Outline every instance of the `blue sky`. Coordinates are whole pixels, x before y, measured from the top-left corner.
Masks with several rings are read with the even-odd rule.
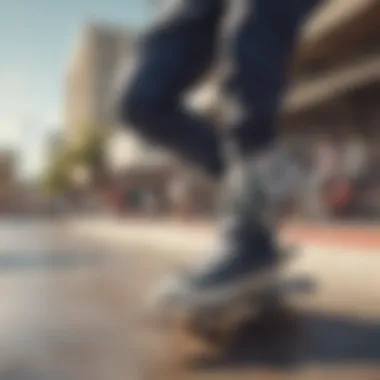
[[[18,148],[21,154],[23,174],[32,176],[41,169],[43,162],[43,142],[48,134],[62,126],[61,111],[64,75],[70,53],[77,33],[85,22],[96,20],[139,28],[145,25],[150,15],[151,6],[147,0],[1,0],[0,6],[0,147],[9,146]]]

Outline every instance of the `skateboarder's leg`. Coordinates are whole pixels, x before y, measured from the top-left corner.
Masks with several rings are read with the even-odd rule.
[[[275,202],[291,196],[297,185],[295,181],[300,173],[296,163],[292,162],[289,153],[277,149],[276,117],[286,80],[288,62],[303,22],[318,1],[314,0],[257,0],[251,2],[244,19],[236,34],[232,47],[234,67],[226,87],[229,97],[238,104],[241,112],[231,129],[233,139],[241,156],[240,170],[240,191],[230,196],[230,225],[226,240],[232,240],[237,254],[248,252],[246,260],[239,259],[246,270],[252,270],[255,266],[264,267],[276,261],[276,250],[274,242],[275,232],[266,222],[268,215],[272,210]],[[257,160],[264,160],[266,167],[258,168]]]
[[[222,162],[218,135],[215,128],[208,122],[199,118],[185,110],[182,103],[183,94],[209,67],[214,55],[219,24],[224,8],[224,0],[179,0],[177,5],[173,6],[171,14],[149,33],[143,42],[137,67],[131,82],[126,88],[122,97],[121,108],[121,118],[124,123],[131,123],[144,137],[173,151],[205,169],[214,176],[219,176],[222,171]]]
[[[178,300],[185,303],[190,309],[193,304],[210,304],[225,301],[234,295],[249,291],[256,287],[262,272],[264,279],[271,278],[269,267],[274,267],[277,262],[277,251],[273,238],[273,232],[267,223],[268,212],[272,205],[270,193],[280,192],[284,189],[283,176],[288,180],[287,171],[287,160],[273,148],[276,138],[274,126],[275,116],[285,79],[286,61],[292,50],[300,24],[315,2],[314,0],[257,0],[255,6],[253,1],[235,41],[236,70],[229,84],[229,93],[236,98],[243,111],[242,117],[236,121],[236,129],[233,137],[241,153],[239,163],[226,173],[228,178],[231,173],[231,186],[227,182],[223,192],[225,198],[222,237],[220,246],[223,253],[210,263],[204,265],[199,272],[194,272],[186,279],[180,279],[163,292],[161,300]],[[268,177],[276,179],[277,183],[268,183]]]
[[[266,146],[276,138],[275,121],[287,74],[287,64],[298,36],[298,32],[305,18],[314,7],[318,0],[255,0],[251,5],[251,9],[247,12],[244,20],[235,37],[235,42],[232,48],[234,59],[234,69],[229,82],[227,91],[232,95],[241,107],[242,115],[235,123],[234,134],[242,151],[249,153],[257,147]]]

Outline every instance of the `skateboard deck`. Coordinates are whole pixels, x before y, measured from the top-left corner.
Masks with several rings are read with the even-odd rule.
[[[235,331],[241,326],[246,323],[261,319],[271,314],[284,315],[284,311],[289,316],[290,311],[285,302],[286,295],[290,292],[309,291],[310,286],[309,279],[305,277],[299,277],[285,280],[278,275],[276,269],[276,274],[265,281],[261,280],[257,287],[253,290],[235,295],[222,302],[212,303],[193,306],[189,309],[172,308],[168,307],[161,313],[159,326],[168,329],[173,329],[178,328],[187,332],[208,343],[219,346],[226,344]],[[281,259],[279,265],[279,269],[294,256],[296,252],[292,247],[282,253]]]
[[[194,310],[183,317],[182,322],[179,318],[178,321],[182,327],[192,334],[211,343],[219,345],[224,343],[243,325],[275,316],[279,318],[287,318],[292,317],[293,311],[286,301],[287,295],[291,292],[305,291],[305,286],[309,286],[306,278],[295,278],[291,280],[278,280],[269,285],[265,285],[255,293],[249,292],[233,299],[225,303],[208,307],[202,307]]]

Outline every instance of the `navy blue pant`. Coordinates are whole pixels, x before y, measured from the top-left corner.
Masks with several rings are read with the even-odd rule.
[[[214,58],[221,19],[224,14],[225,4],[224,0],[182,0],[165,21],[156,26],[143,39],[136,73],[122,94],[120,115],[123,123],[131,124],[146,138],[152,142],[173,150],[213,175],[218,177],[223,171],[223,162],[220,146],[220,135],[217,128],[208,121],[185,110],[182,102],[185,91],[209,68]],[[318,0],[247,0],[248,8],[242,21],[231,41],[231,51],[234,69],[226,87],[229,96],[233,96],[244,112],[233,127],[234,135],[242,150],[248,151],[272,142],[275,137],[275,119],[282,90],[285,82],[287,58],[291,52],[300,24]]]

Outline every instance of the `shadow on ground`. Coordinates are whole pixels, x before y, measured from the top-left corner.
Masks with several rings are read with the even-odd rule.
[[[211,357],[192,357],[187,364],[193,370],[225,370],[263,366],[274,368],[293,368],[311,364],[323,364],[334,365],[354,363],[359,364],[378,364],[380,359],[380,323],[372,323],[336,316],[300,312],[285,320],[273,317],[259,322],[248,324],[239,331],[229,346],[218,355]]]

